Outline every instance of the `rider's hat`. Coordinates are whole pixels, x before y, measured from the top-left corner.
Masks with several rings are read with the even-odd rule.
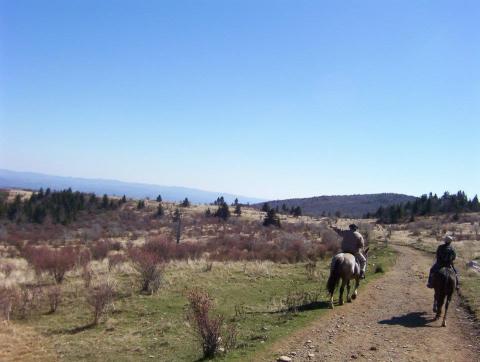
[[[354,231],[358,229],[358,226],[355,224],[350,224],[349,227],[349,229]]]
[[[448,235],[446,237],[445,235],[444,242],[447,243],[451,243],[454,239],[452,236]]]

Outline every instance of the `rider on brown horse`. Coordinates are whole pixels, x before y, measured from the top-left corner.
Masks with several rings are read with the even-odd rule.
[[[365,243],[363,238],[361,234],[357,231],[358,229],[356,224],[349,225],[349,230],[342,230],[336,227],[331,226],[333,230],[343,238],[342,240],[341,247],[343,252],[353,254],[359,263],[360,267],[360,276],[363,280],[365,278],[366,258],[362,253]]]
[[[438,246],[436,253],[436,261],[430,270],[427,287],[429,288],[433,288],[432,282],[433,276],[438,271],[443,267],[450,267],[454,270],[456,278],[456,287],[458,291],[458,274],[454,266],[453,262],[456,258],[456,253],[454,249],[451,244],[454,239],[450,236],[446,236],[444,240],[444,244]]]

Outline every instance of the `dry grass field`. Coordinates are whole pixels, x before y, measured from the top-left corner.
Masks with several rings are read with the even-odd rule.
[[[2,313],[10,318],[1,325],[2,360],[29,360],[108,361],[151,360],[174,361],[197,360],[202,357],[202,349],[189,302],[193,290],[207,293],[212,302],[208,313],[209,329],[218,321],[222,338],[216,358],[243,360],[266,348],[271,344],[315,319],[327,310],[325,287],[330,257],[338,247],[338,238],[326,225],[327,220],[303,217],[280,216],[282,228],[261,226],[265,213],[244,206],[241,217],[233,216],[224,222],[214,217],[205,217],[205,209],[217,207],[201,205],[182,208],[181,239],[179,246],[175,245],[176,225],[172,217],[178,205],[164,202],[165,214],[161,219],[154,216],[159,203],[148,200],[144,209],[136,210],[136,201],[129,201],[122,209],[75,222],[68,226],[50,225],[1,225],[0,286]],[[375,278],[375,271],[386,270],[393,263],[394,255],[383,243],[383,230],[368,221],[360,221],[362,231],[367,235],[373,247],[369,279]],[[154,259],[155,275],[148,289],[142,291],[144,267],[151,255],[163,255],[163,259]],[[49,269],[50,259],[56,256],[63,262]],[[105,286],[112,289],[111,295],[100,294]],[[340,219],[337,225],[346,226],[352,220]],[[94,323],[95,310],[99,310],[98,323]],[[65,268],[65,276],[58,277],[61,268]],[[226,337],[234,340],[227,347]],[[96,228],[95,232],[86,232],[86,228]],[[70,257],[74,263],[67,266]]]

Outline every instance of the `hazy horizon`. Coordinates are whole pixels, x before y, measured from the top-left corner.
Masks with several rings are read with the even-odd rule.
[[[371,1],[355,2],[263,1],[222,2],[213,0],[194,2],[70,1],[0,1],[0,168],[70,177],[95,178],[186,187],[270,199],[391,192],[418,196],[425,193],[463,190],[471,197],[479,193],[480,121],[480,3],[436,1],[416,3]]]
[[[151,183],[147,183],[135,181],[129,181],[117,179],[101,178],[95,178],[60,175],[55,175],[38,172],[15,170],[0,168],[0,171],[10,171],[22,173],[29,173],[47,176],[81,179],[96,181],[108,181],[155,186],[173,187],[184,188],[190,188],[180,185],[166,185]],[[275,201],[273,200],[292,199],[300,199],[316,197],[331,196],[343,196],[366,195],[358,193],[344,194],[322,194],[322,193],[310,195],[279,198],[267,198],[259,196],[245,195],[241,195],[235,192],[225,192],[221,190],[215,190],[192,188],[211,193],[216,193],[220,196],[228,194],[241,196],[249,198],[257,198],[260,203],[263,200],[267,201],[268,200]],[[431,192],[438,195],[440,197],[445,191],[453,194],[464,190],[458,189],[460,190],[444,190],[440,192],[427,191],[420,194],[403,194],[405,195],[419,197],[425,194],[429,194]],[[380,191],[366,194],[402,194],[402,193],[386,190],[388,191]],[[468,198],[473,198],[478,193],[472,194],[467,194]]]

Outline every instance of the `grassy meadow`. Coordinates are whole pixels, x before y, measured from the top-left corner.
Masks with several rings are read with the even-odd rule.
[[[282,228],[261,226],[265,213],[245,207],[241,216],[232,216],[226,221],[204,216],[208,206],[193,206],[182,209],[181,243],[175,244],[176,224],[171,220],[177,205],[165,203],[165,215],[158,217],[155,213],[158,203],[149,201],[144,209],[138,210],[132,200],[117,210],[96,214],[87,214],[69,225],[3,224],[1,230],[0,304],[6,312],[8,291],[15,291],[9,321],[0,326],[0,360],[128,361],[193,361],[202,359],[202,349],[187,296],[194,290],[208,293],[213,303],[207,318],[219,321],[223,339],[229,330],[234,342],[228,344],[222,340],[215,358],[222,360],[249,360],[271,343],[303,326],[328,310],[325,288],[331,255],[339,246],[339,238],[328,227],[328,219],[279,215]],[[358,222],[371,245],[367,282],[389,268],[396,257],[383,241],[384,230],[366,219]],[[48,257],[46,250],[71,251],[60,258],[76,260],[56,285],[51,273],[39,270],[34,266]],[[160,255],[163,259],[153,258],[158,276],[158,290],[141,291],[141,273],[134,255],[140,255],[144,261]],[[92,293],[105,283],[115,291],[103,309],[98,324],[93,324]],[[353,220],[339,219],[331,220],[344,228]],[[58,297],[58,307],[52,312],[50,303]]]
[[[25,319],[13,323],[30,328],[42,336],[43,342],[51,346],[60,360],[79,361],[127,361],[136,360],[191,361],[201,359],[202,355],[197,338],[186,316],[188,304],[185,294],[193,286],[208,291],[215,301],[214,313],[222,314],[228,322],[235,325],[238,332],[236,349],[217,358],[228,360],[243,360],[279,338],[304,325],[327,310],[325,288],[329,259],[318,262],[313,274],[306,272],[306,263],[284,264],[269,262],[215,262],[211,264],[204,260],[185,262],[172,262],[167,267],[162,288],[152,295],[139,294],[135,277],[125,265],[112,272],[108,271],[105,264],[96,265],[98,274],[112,279],[119,293],[101,324],[91,327],[91,312],[82,295],[82,280],[73,274],[64,283],[64,300],[55,313],[49,314],[45,308],[33,310]],[[382,245],[375,245],[370,261],[368,281],[374,277],[376,266],[389,267],[394,262],[394,254]]]

